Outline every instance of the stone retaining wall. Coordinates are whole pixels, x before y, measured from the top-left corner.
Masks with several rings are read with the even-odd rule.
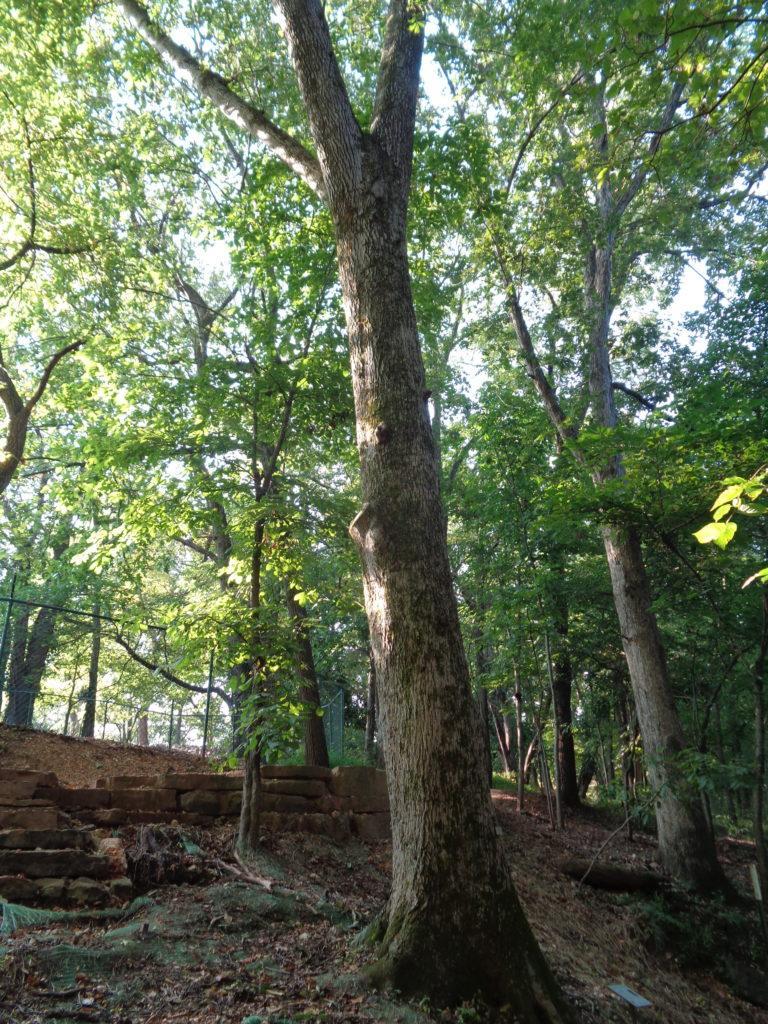
[[[240,815],[242,774],[173,773],[151,776],[116,776],[100,780],[91,788],[73,788],[60,785],[54,773],[16,772],[13,779],[0,773],[0,829],[12,827],[45,829],[56,826],[57,808],[83,821],[99,825],[180,821],[187,824],[204,825]],[[381,841],[389,837],[389,808],[385,773],[369,767],[340,767],[333,770],[311,766],[263,766],[262,771],[262,825],[266,830],[311,832],[342,840],[354,834],[367,841]]]

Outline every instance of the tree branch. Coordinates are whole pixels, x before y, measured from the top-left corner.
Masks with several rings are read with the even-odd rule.
[[[64,347],[55,353],[51,358],[45,368],[35,391],[26,404],[27,415],[31,412],[42,396],[45,391],[51,375],[56,366],[63,358],[82,347],[86,339],[79,339],[74,342]]]
[[[643,395],[624,384],[616,381],[611,381],[611,387],[615,390],[617,390],[630,397],[650,411],[655,410],[657,403],[644,397]]]
[[[297,140],[270,120],[264,113],[234,92],[222,76],[204,68],[200,60],[173,39],[153,22],[145,6],[133,0],[118,0],[118,5],[128,19],[146,41],[174,70],[188,79],[200,95],[209,100],[223,115],[266,146],[279,159],[296,174],[321,198],[325,198],[325,189],[317,159]]]
[[[378,76],[371,131],[372,136],[379,141],[387,154],[399,171],[400,183],[406,196],[410,180],[415,119],[418,98],[420,71],[423,50],[425,13],[421,7],[406,0],[391,0],[387,20]]]
[[[181,679],[173,673],[142,656],[118,631],[112,635],[112,639],[122,647],[132,659],[154,674],[159,675],[167,681],[188,691],[204,694],[208,692],[207,687],[202,687],[187,682]],[[232,697],[218,686],[211,686],[211,692],[217,694],[229,707]]]
[[[658,151],[663,137],[672,125],[675,113],[680,104],[685,85],[683,81],[674,82],[668,101],[665,106],[658,128],[653,131],[645,159],[642,166],[637,169],[626,189],[621,193],[616,202],[616,214],[621,216],[639,192],[646,180],[649,172],[651,162]]]
[[[321,0],[273,0],[273,5],[287,37],[292,60],[309,121],[331,207],[337,209],[350,206],[350,201],[357,197],[362,178],[363,135],[352,109],[333,47]]]

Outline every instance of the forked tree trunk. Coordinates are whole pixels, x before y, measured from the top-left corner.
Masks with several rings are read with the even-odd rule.
[[[406,252],[406,212],[422,33],[412,21],[421,13],[396,0],[390,9],[371,134],[361,132],[348,103],[319,0],[277,0],[308,112],[336,231],[338,262],[349,342],[364,506],[349,529],[361,554],[366,606],[379,695],[392,820],[392,887],[373,977],[406,993],[426,994],[439,1002],[454,1002],[478,991],[513,1008],[521,1021],[564,1020],[567,1013],[518,902],[505,854],[497,837],[448,558],[438,472]]]
[[[391,0],[370,129],[363,130],[354,115],[334,52],[321,0],[273,0],[288,42],[317,154],[316,158],[155,27],[144,8],[133,0],[118,2],[155,48],[227,114],[269,147],[329,204],[336,235],[338,266],[348,333],[364,506],[349,529],[362,558],[365,598],[376,676],[392,818],[392,890],[380,932],[380,958],[372,976],[380,982],[442,1002],[456,1002],[482,991],[486,998],[506,1005],[522,1024],[565,1022],[570,1017],[518,902],[506,856],[499,839],[484,770],[480,739],[449,565],[445,526],[406,251],[406,219],[425,12],[406,0]],[[257,786],[255,755],[247,755],[246,776]]]
[[[304,764],[325,767],[329,767],[329,759],[323,720],[320,714],[321,702],[310,634],[308,626],[306,609],[297,601],[295,589],[290,586],[287,589],[287,606],[293,625],[301,684],[299,690],[299,698],[304,707]]]

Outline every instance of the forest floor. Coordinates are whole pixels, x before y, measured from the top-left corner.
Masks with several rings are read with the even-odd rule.
[[[208,829],[150,826],[160,841],[196,843],[181,857],[194,881],[171,884],[150,883],[143,901],[126,920],[53,920],[0,937],[0,1020],[5,1024],[36,1024],[43,1021],[95,1021],[107,1024],[348,1024],[364,1022],[472,1024],[496,1019],[484,1007],[470,1004],[448,1013],[378,995],[360,985],[357,974],[369,955],[354,948],[350,939],[386,900],[390,865],[390,844],[333,843],[323,837],[298,834],[267,834],[256,870],[273,881],[273,889],[238,880],[232,855],[233,825]],[[758,924],[748,902],[732,907],[679,894],[665,897],[627,897],[589,888],[564,876],[557,865],[568,856],[592,857],[612,832],[605,816],[589,808],[568,817],[564,832],[552,832],[543,800],[530,796],[522,816],[511,793],[496,791],[494,797],[520,896],[534,930],[582,1024],[641,1021],[657,1024],[768,1024],[768,1010],[738,997],[735,989],[768,1007],[765,977],[748,964],[760,952]],[[641,868],[655,868],[653,837],[636,834],[632,843],[622,834],[613,839],[600,860]],[[724,839],[718,845],[723,864],[740,894],[748,895],[748,865],[754,854],[748,843]],[[607,987],[625,983],[653,1004],[635,1015]],[[141,846],[140,826],[121,830],[129,850]],[[98,767],[110,775],[125,768],[114,768],[105,750]],[[55,764],[64,782],[70,781],[61,764]]]

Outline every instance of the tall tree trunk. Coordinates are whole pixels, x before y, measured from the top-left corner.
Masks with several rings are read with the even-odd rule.
[[[95,731],[96,703],[97,697],[101,640],[100,604],[96,602],[93,607],[91,650],[90,654],[88,684],[81,734],[82,737],[93,737]]]
[[[293,624],[294,637],[298,650],[298,661],[301,684],[299,691],[299,697],[304,707],[304,760],[306,764],[326,767],[330,766],[323,719],[319,713],[321,705],[320,695],[307,619],[306,609],[296,600],[296,591],[290,584],[286,590],[288,611]]]
[[[517,757],[517,783],[518,813],[522,813],[525,793],[525,759],[523,742],[522,697],[519,681],[516,671],[516,689],[514,694],[516,714],[516,735]]]
[[[259,838],[260,802],[261,783],[260,774],[260,753],[258,749],[252,749],[247,751],[244,757],[244,770],[242,804],[239,822],[238,839],[238,847],[247,853],[257,850]]]
[[[493,773],[490,740],[490,715],[488,690],[484,687],[480,687],[476,697],[480,722],[482,750],[485,773],[490,788],[493,784]]]
[[[317,159],[157,28],[137,0],[119,0],[120,6],[166,60],[186,71],[201,92],[265,144],[328,203],[336,234],[338,267],[348,334],[364,505],[349,529],[362,559],[365,600],[379,696],[392,819],[392,889],[380,932],[380,957],[374,976],[408,994],[418,993],[442,1002],[457,1002],[478,992],[509,1007],[523,1024],[566,1021],[570,1017],[519,905],[506,856],[496,831],[496,821],[484,772],[479,725],[473,701],[451,577],[437,463],[409,277],[406,220],[425,12],[406,0],[391,0],[370,127],[363,131],[354,115],[334,51],[321,0],[273,0],[287,40],[317,154]],[[247,758],[246,778],[254,772]]]
[[[413,128],[423,38],[406,3],[394,1],[390,9],[371,134],[362,132],[352,113],[334,56],[320,0],[277,0],[307,109],[336,231],[338,263],[348,333],[364,504],[349,530],[361,554],[366,606],[379,695],[392,818],[393,879],[375,976],[405,993],[425,993],[439,1001],[455,1001],[478,991],[512,1006],[522,1021],[565,1020],[558,993],[518,902],[505,855],[497,836],[449,564],[435,447],[431,427],[406,251],[406,216]]]

